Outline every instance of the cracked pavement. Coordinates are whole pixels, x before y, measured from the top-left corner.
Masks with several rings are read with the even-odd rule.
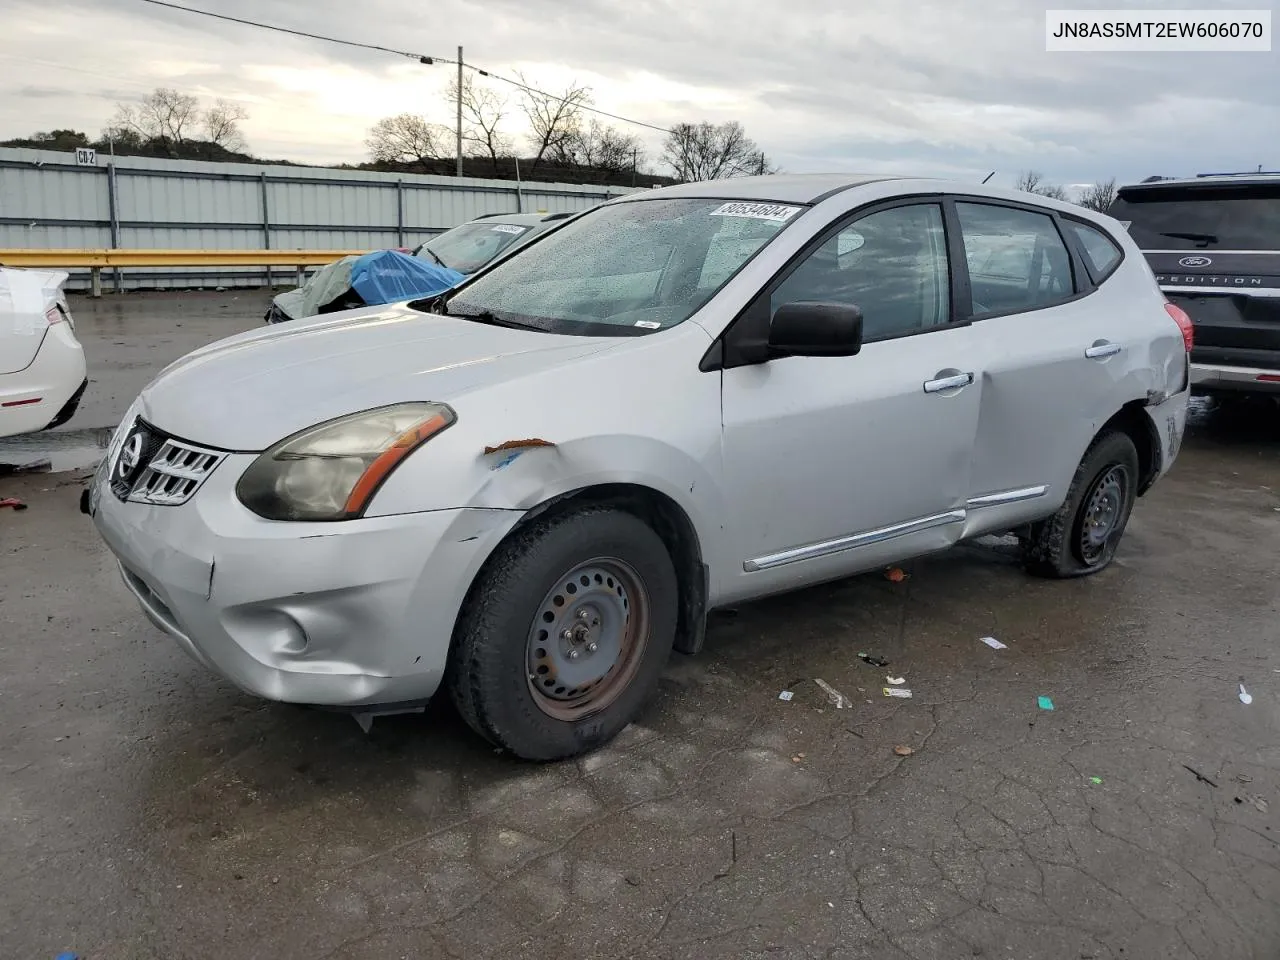
[[[989,541],[909,564],[901,584],[873,574],[716,614],[702,654],[671,659],[657,702],[612,745],[575,763],[531,766],[494,753],[440,703],[423,715],[378,719],[366,737],[349,717],[253,700],[191,661],[143,619],[78,507],[74,473],[0,479],[2,492],[27,499],[30,510],[0,512],[0,957],[28,960],[73,950],[84,960],[283,957],[328,960],[542,957],[554,952],[614,960],[813,958],[884,960],[1271,960],[1280,955],[1280,494],[1280,415],[1198,407],[1176,470],[1139,503],[1115,567],[1098,577],[1055,583],[1025,578],[1007,544]],[[194,303],[194,332],[170,345],[176,351],[259,321],[265,294],[240,294],[238,314],[220,297],[136,297],[140,313]],[[74,304],[88,345],[102,332],[94,304]],[[905,676],[911,699],[884,697],[885,675]],[[821,678],[853,701],[837,710],[812,679]],[[110,383],[113,352],[105,348],[96,362]],[[879,669],[857,658],[864,651],[891,661]]]

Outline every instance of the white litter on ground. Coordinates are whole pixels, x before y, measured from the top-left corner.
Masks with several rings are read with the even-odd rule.
[[[826,693],[828,697],[838,710],[852,705],[851,701],[825,681],[819,678],[815,678],[814,682]]]

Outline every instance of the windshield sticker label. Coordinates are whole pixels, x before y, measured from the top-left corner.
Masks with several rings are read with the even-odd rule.
[[[637,321],[633,326],[645,329],[660,329],[662,325],[660,322],[650,321]]]
[[[801,208],[793,206],[765,203],[745,202],[740,201],[726,203],[712,212],[711,216],[723,216],[758,219],[779,222],[784,222],[796,214]]]
[[[491,231],[509,234],[519,234],[523,232],[524,228],[516,225],[506,224],[499,224],[492,226]]]

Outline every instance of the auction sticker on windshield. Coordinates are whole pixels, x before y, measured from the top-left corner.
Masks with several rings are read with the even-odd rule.
[[[726,203],[711,212],[712,216],[740,217],[782,222],[787,220],[799,211],[801,207],[776,204],[748,202],[739,201]]]
[[[524,228],[518,225],[502,224],[496,224],[491,229],[495,232],[500,232],[510,234],[519,234],[523,232]]]

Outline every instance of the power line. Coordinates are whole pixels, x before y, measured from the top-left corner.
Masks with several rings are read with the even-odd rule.
[[[464,67],[475,71],[479,74],[562,103],[568,103],[568,99],[538,89],[521,82],[482,69],[471,64],[463,63]],[[583,104],[577,104],[579,109],[623,122],[632,124],[668,134],[670,128],[660,126],[614,114]]]
[[[346,40],[231,16],[184,6],[164,0],[140,0],[144,2],[157,6],[218,19],[239,24],[301,37],[353,47],[388,53],[416,60],[430,64],[435,62],[450,63],[455,62],[378,45]]]
[[[189,7],[163,0],[140,0],[142,2],[157,6],[290,35],[346,46],[392,54],[430,65],[437,64],[457,65],[457,60],[431,56],[379,45],[346,40]],[[569,99],[531,86],[523,82],[488,71],[475,65],[464,62],[461,66],[478,74],[560,103],[569,104]],[[669,133],[669,128],[615,114],[584,104],[576,103],[577,108],[583,111],[663,133]]]

